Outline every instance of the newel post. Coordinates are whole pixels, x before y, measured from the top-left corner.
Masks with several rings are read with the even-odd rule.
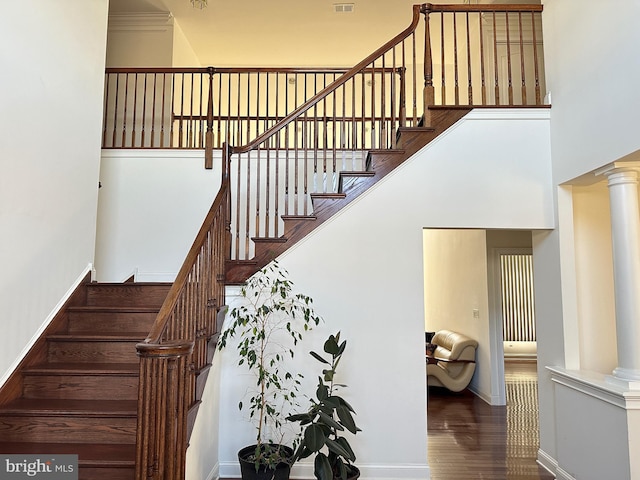
[[[213,110],[213,76],[216,70],[212,67],[208,67],[209,79],[208,104],[207,109],[207,127],[205,137],[205,169],[213,169],[213,123],[214,119]]]
[[[435,93],[433,83],[433,77],[432,54],[429,24],[429,15],[432,10],[432,4],[428,3],[421,6],[421,11],[425,16],[425,36],[424,81],[423,104],[424,126],[430,126],[431,122],[429,106],[434,104],[435,100]]]

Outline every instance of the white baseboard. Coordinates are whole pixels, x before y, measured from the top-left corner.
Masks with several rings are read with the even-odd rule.
[[[206,480],[216,480],[220,478],[220,467],[219,463],[216,463],[208,476],[207,474]]]
[[[557,460],[543,450],[539,449],[537,455],[537,463],[550,473],[555,476],[558,468]]]
[[[576,480],[576,478],[571,475],[567,472],[562,469],[563,468],[558,467],[556,471],[556,480]]]
[[[93,266],[90,262],[79,276],[49,314],[19,355],[5,373],[0,379],[0,388],[2,387],[16,369],[27,354],[51,322],[78,287],[84,280],[88,273],[94,274]]]
[[[152,282],[173,283],[177,275],[177,272],[142,272],[136,269],[134,275],[134,282]]]
[[[430,470],[428,465],[419,465],[357,465],[361,472],[361,477],[370,480],[424,480],[430,478]],[[313,464],[309,462],[295,464],[292,469],[290,478],[296,480],[310,480],[315,478],[313,471]],[[219,473],[221,478],[241,478],[240,472],[240,468],[237,462],[221,462]]]

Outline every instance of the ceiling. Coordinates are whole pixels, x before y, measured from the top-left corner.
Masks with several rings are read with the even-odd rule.
[[[231,66],[243,65],[264,66],[285,66],[326,65],[321,59],[330,57],[334,66],[350,66],[408,26],[411,20],[411,7],[416,0],[210,0],[206,9],[194,8],[189,0],[110,0],[109,12],[113,14],[171,12],[202,65]],[[335,13],[334,3],[354,3],[354,13]],[[432,0],[432,3],[478,3],[478,0]],[[509,3],[540,3],[532,0],[510,0]],[[480,3],[508,3],[501,0],[485,1]]]

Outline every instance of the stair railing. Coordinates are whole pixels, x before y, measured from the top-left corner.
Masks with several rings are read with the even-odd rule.
[[[184,479],[186,452],[191,419],[190,415],[197,411],[198,400],[197,396],[198,378],[210,362],[221,326],[219,314],[225,307],[224,271],[229,249],[228,226],[229,192],[228,170],[224,170],[221,188],[163,304],[147,338],[137,346],[140,365],[136,451],[136,480],[161,479]]]
[[[544,73],[542,58],[541,5],[440,5],[414,5],[410,26],[250,142],[242,146],[234,139],[230,139],[232,155],[231,181],[235,188],[232,198],[232,259],[242,262],[254,259],[256,241],[286,241],[285,218],[313,217],[313,195],[339,195],[340,172],[362,172],[367,169],[366,154],[369,149],[394,149],[397,130],[406,126],[431,125],[430,109],[436,106],[506,106],[541,105]],[[421,13],[424,17],[424,43],[415,42]],[[423,69],[424,84],[418,88],[418,69]]]
[[[234,186],[231,215],[232,231],[232,259],[237,260],[250,260],[255,252],[253,238],[277,239],[285,232],[282,217],[311,216],[313,209],[310,199],[311,194],[333,194],[337,192],[340,172],[347,171],[355,172],[366,170],[366,150],[394,148],[398,127],[418,124],[418,100],[420,96],[417,79],[418,64],[424,53],[416,46],[416,29],[420,22],[420,5],[415,5],[411,25],[332,82],[260,135],[245,145],[231,147],[231,181]]]

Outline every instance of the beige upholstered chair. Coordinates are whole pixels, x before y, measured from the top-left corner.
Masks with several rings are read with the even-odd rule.
[[[475,356],[478,343],[465,335],[447,330],[439,330],[432,339],[431,343],[437,345],[432,357],[427,357],[427,382],[429,386],[440,386],[455,392],[461,391],[467,387],[471,380],[475,370]]]

